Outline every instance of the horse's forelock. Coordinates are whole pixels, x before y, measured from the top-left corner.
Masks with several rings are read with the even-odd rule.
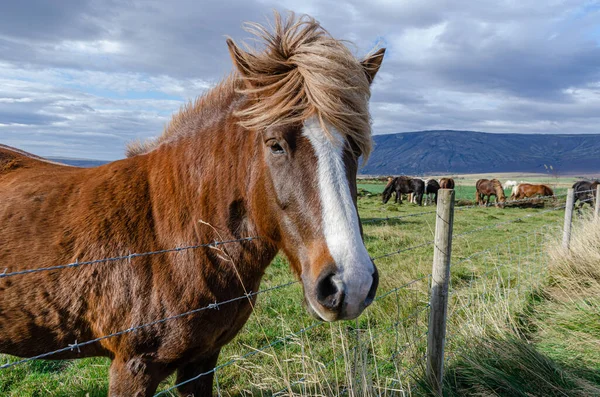
[[[263,129],[273,125],[304,121],[313,116],[317,117],[325,134],[331,139],[330,126],[344,136],[353,139],[366,160],[372,149],[372,142],[368,104],[370,93],[370,83],[362,65],[342,42],[333,38],[317,21],[307,16],[296,17],[291,12],[285,20],[275,12],[275,23],[271,30],[259,24],[248,24],[246,28],[265,44],[264,50],[259,52],[248,49],[246,53],[235,50],[235,55],[240,57],[242,77],[247,85],[237,91],[248,96],[248,105],[236,112],[242,126],[246,128]]]

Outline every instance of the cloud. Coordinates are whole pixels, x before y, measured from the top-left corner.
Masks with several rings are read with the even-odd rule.
[[[250,36],[240,27],[243,21],[265,22],[273,9],[307,12],[317,18],[335,37],[352,40],[352,50],[361,57],[379,44],[387,47],[386,59],[373,87],[371,107],[375,134],[428,129],[469,129],[498,132],[600,133],[597,112],[600,101],[600,10],[591,3],[568,0],[553,0],[542,5],[536,0],[462,1],[354,1],[308,0],[208,2],[184,1],[68,1],[61,2],[23,1],[7,3],[0,15],[0,142],[14,145],[41,154],[112,159],[122,157],[124,144],[131,139],[158,135],[172,114],[185,102],[201,94],[229,73],[232,67],[225,43],[226,35],[239,41]]]

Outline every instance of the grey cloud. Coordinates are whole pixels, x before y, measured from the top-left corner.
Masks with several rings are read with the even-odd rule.
[[[3,2],[0,18],[0,35],[16,38],[20,40],[29,39],[38,40],[44,42],[49,42],[62,39],[74,39],[79,40],[97,37],[106,32],[93,21],[98,14],[104,13],[110,9],[110,4],[105,3],[102,7],[96,7],[92,1],[76,0],[47,1],[42,0],[29,0],[25,1],[7,1]]]
[[[202,2],[188,0],[172,2],[156,1],[105,2],[99,1],[43,3],[23,1],[5,6],[8,12],[0,14],[0,61],[22,71],[7,77],[18,89],[0,83],[0,98],[33,99],[16,104],[0,103],[0,124],[19,119],[29,126],[9,129],[0,126],[0,141],[49,154],[69,155],[111,159],[120,157],[126,140],[157,135],[181,102],[173,98],[187,99],[199,94],[229,73],[232,67],[225,43],[226,34],[238,41],[249,37],[240,26],[243,21],[267,21],[273,8],[310,12],[336,37],[352,40],[354,53],[362,56],[380,40],[389,49],[373,89],[371,109],[376,134],[427,129],[470,129],[495,132],[598,132],[600,93],[600,42],[596,28],[600,22],[599,11],[581,12],[582,2],[571,0],[541,4],[536,0],[474,2],[466,0],[452,1],[379,2],[318,0]],[[157,100],[143,98],[145,92],[160,92],[171,99]],[[121,98],[113,93],[137,92],[142,99]]]

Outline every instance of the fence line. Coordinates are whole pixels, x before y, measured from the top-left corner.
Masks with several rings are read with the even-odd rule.
[[[141,253],[133,253],[126,255],[81,262],[77,261],[69,264],[17,271],[9,272],[7,267],[2,274],[0,272],[0,279],[15,276],[62,269],[73,268],[88,265],[125,260],[130,260],[134,258],[160,254],[178,252],[202,248],[212,248],[227,244],[244,242],[258,239],[261,237],[247,237],[239,239],[220,241],[216,241],[209,243],[172,248]]]
[[[443,367],[446,338],[447,304],[447,298],[450,281],[450,267],[449,254],[445,254],[448,261],[441,261],[434,256],[433,272],[438,274],[438,284],[432,283],[431,301],[432,308],[429,326],[429,335],[427,349],[427,379],[435,395],[441,396],[444,373]],[[437,223],[436,228],[436,240],[449,241],[449,244],[443,245],[441,250],[450,251],[452,239],[461,235],[453,236],[452,230],[453,208],[453,195],[451,200],[443,202],[442,210],[438,205],[438,214],[442,211],[447,212],[448,223]],[[550,211],[565,208],[567,216],[573,205],[574,189],[569,189],[567,195],[567,204],[563,207],[559,207],[522,217],[495,225],[482,227],[462,234],[467,235],[479,230],[484,230],[502,224],[512,223],[521,219],[543,214]],[[478,280],[492,272],[498,271],[502,264],[498,263],[494,267],[478,277]],[[564,229],[570,228],[570,216],[567,223],[566,216]],[[441,304],[437,305],[433,300],[439,296]],[[469,285],[473,282],[473,277]]]
[[[141,329],[184,317],[193,314],[208,310],[217,310],[220,306],[245,299],[249,299],[260,294],[284,288],[300,282],[298,281],[293,281],[288,283],[282,284],[255,292],[250,292],[241,296],[224,301],[212,303],[206,306],[175,315],[132,327],[113,333],[96,338],[88,341],[70,344],[67,347],[56,350],[2,365],[1,364],[0,369],[4,369],[38,359],[45,358],[58,353],[79,349],[84,346],[89,345],[107,339],[128,333],[137,331]]]
[[[375,333],[370,335],[370,341],[372,341],[383,335],[388,331],[393,330],[403,323],[416,317],[429,308],[429,304],[418,308],[391,325]],[[306,381],[304,377],[293,382],[288,386],[272,394],[274,397],[286,391],[292,391],[292,387],[293,387]],[[337,360],[346,356],[349,352],[343,351],[342,353],[336,356],[331,360],[323,364],[323,369],[328,369],[335,364]],[[427,335],[427,331],[419,337],[411,342],[411,344],[403,346],[405,349],[397,349],[389,359],[393,359],[397,354],[404,351]],[[361,347],[357,345],[352,350],[350,353],[356,354],[357,349]],[[353,331],[359,332],[360,328]]]
[[[532,235],[535,236],[534,246],[538,248],[537,240],[537,236],[541,235],[541,231],[549,229],[554,226],[545,225],[541,227],[528,232],[522,235],[517,236],[511,239],[499,244],[493,248],[478,252],[453,264],[456,265],[469,261],[476,255],[491,253],[494,249],[498,250],[501,245],[510,245],[510,241],[519,240]],[[495,272],[497,272],[508,264],[508,260],[502,263],[498,261],[492,268],[477,276],[477,278],[472,277],[468,284],[460,289],[461,292],[466,290],[467,291],[474,289],[473,286],[480,282],[485,281],[487,276]],[[478,319],[477,317],[472,317],[467,321],[466,321],[458,328],[453,330],[449,338],[450,339],[460,333]],[[509,291],[514,289],[518,290],[521,285],[521,278],[515,287],[507,290]],[[522,273],[519,260],[517,270],[518,274]],[[521,252],[519,249],[519,257],[521,257]],[[485,289],[482,294],[482,296],[486,293]],[[530,272],[530,280],[533,273]],[[496,288],[500,288],[499,284]]]
[[[409,315],[378,332],[374,339],[384,334],[384,332],[395,328],[401,323],[413,317],[431,306],[427,305],[419,309],[415,310]],[[432,275],[428,274],[404,284],[389,291],[377,297],[374,301],[374,303],[403,288],[405,288],[418,282],[430,277]],[[404,252],[432,244],[434,242],[429,242],[411,247],[373,258],[373,260],[399,253]],[[560,207],[523,217],[513,219],[509,221],[499,223],[493,226],[516,222],[525,218],[542,214],[564,208],[565,207]],[[286,391],[291,391],[291,388],[302,383],[307,379],[302,378],[281,389],[272,395],[277,396]],[[531,231],[526,233],[509,239],[502,243],[499,243],[498,246],[502,245],[532,233]],[[328,368],[335,363],[336,360],[340,358],[339,354],[336,358],[325,364],[325,368]],[[489,249],[475,253],[479,255],[490,251]],[[495,269],[495,268],[484,273],[481,277],[488,274]],[[426,333],[417,339],[417,341],[427,335]],[[456,263],[456,264],[463,262],[466,258]],[[415,339],[413,341],[410,345],[415,344]],[[475,254],[471,254],[471,258],[475,256]],[[468,231],[469,234],[475,231]],[[352,350],[356,350],[357,346]],[[343,355],[348,354],[344,352]],[[397,354],[398,350],[394,353]]]
[[[245,242],[259,239],[262,237],[256,236],[237,239],[220,241],[214,241],[210,243],[191,245],[147,252],[140,253],[136,253],[87,261],[76,261],[68,264],[16,271],[10,273],[7,267],[0,275],[0,279],[21,275],[56,270],[72,268],[88,265],[125,260],[130,260],[135,258],[168,253],[179,252],[202,248],[212,248],[228,244]],[[366,224],[378,221],[395,220],[429,214],[434,214],[436,210],[394,217],[378,218],[366,220],[360,223]],[[370,259],[374,260],[379,259],[434,244],[433,240],[422,244],[404,249],[402,249]],[[566,194],[551,196],[545,196],[508,201],[503,204],[522,202],[557,197],[566,195]],[[479,228],[463,234],[455,235],[457,237],[501,225],[502,223],[483,228]],[[455,207],[455,210],[461,210],[482,207],[478,205],[465,206]],[[544,211],[543,213],[565,208],[566,207],[562,206]],[[520,218],[516,218],[515,222],[535,215],[537,214],[531,214]],[[579,201],[584,202],[593,200],[593,197]],[[576,192],[578,193],[593,192],[593,190]],[[510,221],[505,222],[510,224]]]
[[[251,351],[235,359],[231,359],[224,363],[213,368],[212,370],[204,372],[170,387],[154,395],[158,396],[173,390],[180,386],[181,386],[217,371],[222,368],[226,367],[240,361],[253,356],[270,348],[306,333],[308,331],[328,323],[321,321],[316,321],[310,325],[278,339],[257,349]],[[409,286],[423,279],[424,278],[419,278],[406,283],[387,292],[382,296],[374,300],[374,303],[382,299],[392,293]],[[428,305],[423,308],[414,311],[399,322],[395,323],[394,327],[396,327],[402,322],[414,317],[429,307]],[[334,362],[335,358],[331,361]]]
[[[225,301],[212,303],[206,306],[136,326],[84,342],[70,344],[64,348],[1,365],[0,369],[4,369],[38,359],[46,358],[52,355],[67,351],[71,351],[109,338],[118,336],[162,323],[206,310],[214,309],[218,310],[219,306],[245,299],[250,299],[258,295],[288,287],[300,281],[292,281],[254,292],[250,292]],[[235,240],[219,241],[209,243],[141,253],[137,253],[116,257],[49,267],[11,272],[4,271],[0,276],[2,278],[45,271],[55,270],[122,260],[128,260],[138,257],[203,248],[210,248],[225,244],[238,243],[257,239],[261,237],[248,237]],[[278,338],[260,348],[252,350],[239,357],[232,358],[208,371],[199,374],[159,392],[155,396],[163,395],[183,385],[196,380],[204,376],[214,373],[221,369],[265,351],[291,339],[300,336],[325,323],[317,321],[294,332]],[[524,219],[567,208],[568,204],[523,216],[494,224],[480,227],[464,232],[452,235],[451,238],[467,236],[477,232],[520,221]],[[400,324],[432,307],[428,304],[415,310],[389,326],[377,331],[376,338],[386,335],[389,330],[397,330]],[[394,293],[398,296],[398,292],[433,276],[427,274],[385,292],[374,299],[374,304]],[[427,242],[374,257],[373,261],[432,245],[439,249],[435,239]],[[535,234],[537,243],[537,232],[549,226],[545,225],[521,235],[506,239],[495,246],[496,250],[512,241]],[[400,350],[396,349],[390,359],[396,367],[395,358],[410,346],[414,345],[428,335],[428,331],[412,340],[409,345]],[[449,266],[455,266],[466,261],[470,261],[477,256],[492,252],[494,248],[476,252],[455,262],[451,261]],[[486,276],[506,265],[497,263],[494,267],[479,275],[475,282],[480,281]],[[281,393],[305,381],[302,377],[275,394]],[[326,369],[333,365],[339,356],[335,356],[329,363],[324,364]],[[475,206],[456,207],[455,210],[480,207]],[[413,214],[409,216],[418,216],[435,212],[435,211]],[[582,200],[582,202],[593,200],[594,197]],[[474,278],[466,287],[471,288]],[[354,350],[361,348],[359,343]],[[414,367],[423,363],[417,362]],[[401,217],[384,219],[400,219]],[[357,327],[356,332],[361,332]]]

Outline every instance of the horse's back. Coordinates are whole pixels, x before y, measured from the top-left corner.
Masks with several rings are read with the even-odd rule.
[[[27,169],[37,167],[63,167],[63,165],[49,161],[30,153],[8,146],[0,144],[0,177],[20,169]],[[71,168],[65,165],[64,168]]]
[[[592,182],[586,181],[578,181],[574,183],[572,187],[575,191],[575,192],[588,190],[591,188],[592,184]]]
[[[0,211],[0,263],[8,273],[116,256],[143,249],[150,250],[154,249],[150,223],[149,208],[145,176],[143,172],[134,172],[131,166],[117,162],[94,168],[82,168],[58,165],[16,150],[2,147],[0,151]],[[89,321],[101,321],[90,318],[93,308],[106,306],[102,292],[109,284],[112,292],[108,299],[120,304],[127,299],[117,293],[132,278],[137,268],[130,270],[126,264],[114,262],[64,270],[46,271],[9,277],[0,281],[0,330],[0,352],[26,356],[65,346],[75,340],[91,339],[96,336]],[[103,346],[91,345],[82,349],[84,355],[102,354]],[[68,352],[53,358],[67,358]]]

